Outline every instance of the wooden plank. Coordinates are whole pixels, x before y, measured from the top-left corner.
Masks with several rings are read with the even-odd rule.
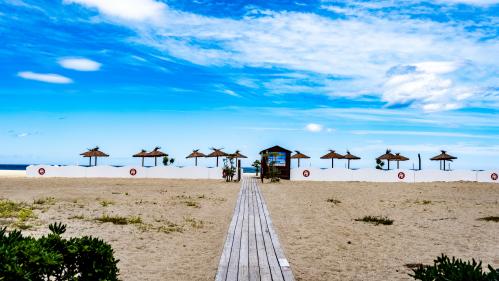
[[[234,237],[227,272],[226,280],[232,281],[237,280],[238,276],[239,266],[239,254],[241,246],[241,239],[243,220],[244,214],[244,210],[243,206],[246,204],[247,194],[247,187],[243,182],[242,187],[243,191],[241,195],[241,207],[238,215],[238,219],[235,230]]]
[[[252,186],[254,191],[252,194],[254,208],[255,224],[255,231],[257,246],[257,251],[258,261],[260,272],[260,281],[272,281],[269,263],[265,246],[260,218],[257,199],[255,190],[256,182],[253,182]]]
[[[272,241],[273,247],[280,266],[283,277],[285,281],[293,281],[295,280],[293,275],[288,261],[285,256],[277,235],[273,226],[269,211],[258,187],[257,189],[258,198],[260,199],[263,210],[265,214],[265,218],[266,218],[270,236]]]
[[[255,186],[257,191],[256,195],[259,212],[259,216],[261,224],[264,243],[266,251],[272,279],[274,281],[284,281],[279,263],[275,254],[274,246],[271,239],[270,235],[270,231],[267,222],[266,215],[264,211],[262,202],[258,192],[258,185]]]
[[[241,201],[243,191],[242,187],[239,192],[235,207],[233,216],[227,232],[227,234],[220,260],[219,265],[215,279],[217,281],[225,281],[226,279],[228,266],[233,243],[236,225],[238,221],[239,216],[238,215],[240,211]]]
[[[242,223],[242,227],[240,245],[239,258],[238,277],[237,281],[248,281],[249,279],[249,219],[249,194],[250,192],[249,187],[249,183],[247,180],[242,184],[246,186],[245,187],[246,191],[244,209],[244,214]]]
[[[249,253],[249,281],[261,281],[258,255],[256,234],[255,221],[255,209],[254,205],[255,197],[255,190],[253,182],[249,182],[248,185],[249,192],[248,196],[249,200],[249,217],[248,215],[249,223],[249,230],[248,240],[249,249],[248,247]]]

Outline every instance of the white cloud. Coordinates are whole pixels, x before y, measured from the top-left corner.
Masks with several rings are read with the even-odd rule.
[[[325,128],[322,125],[314,123],[310,123],[305,126],[305,130],[307,131],[317,133],[315,132],[320,132]]]
[[[101,64],[95,61],[89,59],[83,58],[63,58],[58,61],[59,64],[63,67],[69,69],[80,71],[96,71],[100,69],[101,65]]]
[[[441,0],[437,2],[455,4],[464,4],[481,6],[485,6],[494,5],[499,3],[499,0]]]
[[[224,93],[231,96],[237,97],[241,97],[242,96],[233,91],[228,89],[224,89],[226,90],[223,90],[223,94]]]
[[[391,105],[407,102],[414,107],[429,111],[449,110],[467,106],[466,100],[479,97],[481,92],[496,85],[491,75],[499,64],[499,57],[489,55],[499,52],[499,45],[495,39],[481,40],[484,35],[479,31],[471,32],[466,29],[469,22],[441,22],[397,16],[381,16],[361,10],[362,16],[355,15],[355,11],[348,11],[352,16],[335,19],[311,13],[260,11],[253,11],[241,19],[216,18],[175,10],[162,3],[151,0],[146,0],[146,6],[158,6],[152,19],[140,23],[117,21],[137,31],[136,41],[153,47],[174,57],[199,65],[216,66],[282,68],[299,73],[303,72],[322,77],[319,83],[304,84],[297,78],[266,80],[260,85],[271,93],[315,93],[330,96],[345,96],[350,98],[376,94]],[[102,14],[114,16],[118,13],[107,1],[87,0],[65,0],[97,8]],[[460,64],[461,59],[479,67],[481,71],[471,71],[466,79],[473,80],[473,88],[463,82],[463,77],[453,76],[455,72],[468,66]],[[418,72],[387,78],[384,74],[395,66],[412,64]],[[389,5],[394,5],[394,1],[384,1]],[[120,18],[128,18],[125,12]],[[350,9],[361,9],[353,5]],[[330,79],[331,75],[341,79]],[[241,81],[239,76],[235,82]]]
[[[26,79],[39,81],[48,83],[63,84],[68,84],[74,82],[69,78],[58,74],[46,73],[36,73],[29,71],[22,71],[24,72],[19,72],[17,75],[22,78]]]
[[[92,8],[96,8],[101,12],[106,15],[126,20],[137,21],[144,21],[148,20],[153,21],[160,22],[162,18],[164,11],[167,7],[164,3],[152,0],[64,0],[65,3],[77,3]]]

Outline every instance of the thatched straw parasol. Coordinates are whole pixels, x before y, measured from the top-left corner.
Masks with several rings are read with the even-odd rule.
[[[94,166],[97,166],[97,158],[100,157],[109,157],[109,155],[101,151],[100,151],[98,146],[94,147],[96,148],[88,149],[88,151],[80,154],[81,155],[84,157],[89,157],[89,166],[91,166],[91,161],[92,157],[96,157],[95,158]]]
[[[291,159],[298,159],[298,169],[300,166],[300,159],[310,159],[310,157],[304,154],[303,154],[299,151],[295,150],[295,155],[293,155],[292,154]]]
[[[397,169],[399,169],[399,162],[402,161],[407,161],[410,159],[406,157],[401,155],[400,153],[396,153],[395,156],[397,163]]]
[[[337,153],[333,150],[329,150],[329,153],[326,154],[319,158],[322,159],[331,159],[331,168],[334,168],[334,159],[342,159],[345,157],[342,155]]]
[[[148,155],[148,154],[146,150],[144,149],[142,149],[141,152],[138,153],[133,155],[133,157],[141,157],[142,159],[142,167],[144,167],[144,158],[149,156]]]
[[[229,156],[229,155],[221,150],[224,148],[219,148],[219,149],[213,147],[209,149],[213,150],[214,151],[205,157],[216,157],[216,167],[220,166],[219,165],[219,157],[224,157]]]
[[[390,161],[395,160],[397,160],[396,159],[395,155],[391,153],[391,150],[387,149],[385,154],[382,155],[376,158],[376,160],[387,160],[388,164],[387,169],[390,170]]]
[[[197,166],[198,161],[198,157],[206,157],[206,155],[198,151],[200,150],[198,149],[194,150],[192,150],[194,151],[185,158],[195,158],[195,166]]]
[[[343,157],[343,159],[347,159],[348,161],[348,169],[350,169],[350,160],[357,160],[361,159],[360,157],[353,155],[348,151],[347,152]]]
[[[155,166],[157,166],[157,158],[160,157],[168,156],[169,155],[159,150],[162,147],[156,146],[154,150],[148,153],[146,157],[153,157],[155,160]]]
[[[235,158],[236,163],[236,167],[238,162],[238,160],[237,162],[238,158],[246,158],[248,157],[240,153],[240,150],[236,150],[233,154],[230,154],[230,157]]]
[[[430,160],[435,161],[440,161],[440,169],[442,169],[442,160],[443,162],[443,168],[444,172],[446,170],[445,165],[445,161],[452,161],[458,158],[447,154],[447,152],[443,150],[441,150],[441,154],[438,155],[434,157],[430,158]]]

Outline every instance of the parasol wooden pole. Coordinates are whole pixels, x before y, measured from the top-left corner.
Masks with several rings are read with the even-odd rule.
[[[300,158],[298,158],[298,168],[300,168]]]
[[[399,169],[399,161],[397,159],[397,169]]]
[[[89,167],[91,167],[92,166],[91,161],[91,159],[93,158],[89,157]]]
[[[197,166],[198,160],[197,158],[199,157],[195,157],[195,166]]]
[[[97,156],[95,156],[94,166],[97,166]]]
[[[216,160],[216,167],[220,166],[219,165],[219,158],[217,155]]]
[[[153,157],[155,158],[155,166],[157,166],[157,157]]]
[[[144,157],[142,157],[142,167],[144,167]]]
[[[350,159],[348,159],[348,169],[350,169]]]
[[[331,168],[334,168],[334,158],[331,158],[332,162]]]

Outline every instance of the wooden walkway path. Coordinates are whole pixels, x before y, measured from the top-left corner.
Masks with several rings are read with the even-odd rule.
[[[238,198],[221,257],[218,270],[215,281],[295,281],[288,262],[285,257],[276,233],[273,228],[269,212],[260,191],[256,178],[243,177],[241,183],[241,189]]]

